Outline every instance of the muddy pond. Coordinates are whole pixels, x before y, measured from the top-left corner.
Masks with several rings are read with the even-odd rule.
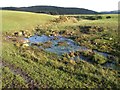
[[[38,36],[39,35],[35,35],[29,38],[24,38],[27,39],[31,42],[28,43],[32,46],[32,45],[36,45],[40,48],[44,49],[46,51],[58,54],[58,55],[62,55],[66,53],[70,53],[72,50],[72,52],[81,51],[85,51],[89,50],[89,49],[83,46],[78,45],[77,43],[70,39],[66,38],[62,36],[48,36],[44,35]],[[103,65],[102,66],[113,69],[116,65],[115,64],[114,62],[108,62]],[[80,55],[76,57],[70,57],[74,60],[76,60],[76,58],[79,58],[80,59],[91,63],[87,58],[81,55]],[[94,52],[103,56],[107,58],[109,55],[110,57],[110,54],[102,52],[100,52],[96,50],[91,50]]]

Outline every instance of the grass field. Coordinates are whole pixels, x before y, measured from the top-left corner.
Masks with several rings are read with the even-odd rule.
[[[3,31],[2,40],[2,64],[3,62],[2,71],[2,88],[26,88],[30,87],[37,88],[120,88],[120,77],[119,79],[120,73],[120,67],[119,54],[120,56],[119,48],[120,50],[118,43],[116,44],[118,37],[117,38],[118,22],[118,16],[116,15],[100,15],[104,18],[97,20],[90,20],[82,19],[78,21],[74,22],[72,18],[67,21],[62,21],[62,19],[61,18],[59,22],[55,20],[60,16],[55,16],[44,14],[38,14],[26,12],[9,11],[0,11],[1,12],[2,12],[2,33]],[[95,49],[99,51],[106,52],[107,52],[115,56],[116,57],[109,60],[115,60],[117,69],[112,69],[103,67],[98,63],[94,63],[94,64],[81,60],[77,62],[71,62],[67,57],[59,56],[53,53],[47,52],[41,49],[38,49],[38,47],[32,46],[24,48],[19,46],[15,46],[16,42],[12,42],[14,41],[5,38],[10,35],[16,31],[18,32],[21,30],[31,30],[35,29],[37,25],[43,25],[39,27],[40,32],[39,33],[39,34],[43,34],[50,33],[49,30],[53,30],[57,32],[64,31],[74,31],[74,33],[70,38],[69,34],[67,37],[72,39],[78,43],[80,45],[85,46],[91,49]],[[81,26],[97,26],[102,27],[105,29],[101,32],[95,32],[91,31],[87,34],[81,31],[79,31]],[[96,57],[100,57],[95,54],[94,56],[90,56],[90,54],[86,52],[81,52],[81,54],[83,54],[87,57],[91,57],[95,59],[96,61]],[[88,41],[92,41],[99,44],[96,45]],[[113,18],[107,19],[106,20],[106,16],[110,16]],[[112,38],[112,40],[108,39]],[[6,33],[7,31],[7,34],[3,34]],[[105,42],[105,44],[102,43]]]
[[[54,16],[42,14],[37,14],[26,12],[20,12],[14,11],[10,11],[4,10],[6,11],[0,11],[1,14],[2,12],[2,19],[3,17],[2,22],[3,24],[2,25],[3,31],[2,29],[3,32],[7,31],[7,32],[11,31],[15,31],[23,29],[32,29],[37,25],[43,24],[44,23],[48,21],[49,20],[53,19],[54,17]]]

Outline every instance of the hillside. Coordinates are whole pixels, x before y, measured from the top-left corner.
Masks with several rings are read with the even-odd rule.
[[[14,7],[4,7],[1,9],[5,10],[9,10],[22,11],[33,12],[37,13],[41,13],[54,14],[52,15],[56,14],[54,15],[59,14],[61,15],[66,14],[97,14],[97,12],[90,10],[82,8],[67,8],[63,7],[49,6],[32,6],[28,7],[18,7],[20,8]]]
[[[54,19],[56,16],[49,15],[45,14],[41,14],[26,12],[14,11],[12,11],[8,10],[10,11],[6,10],[0,10],[0,14],[2,11],[2,19],[3,17],[2,21],[3,33],[5,31],[9,32],[10,31],[14,31],[24,29],[31,29],[35,27],[36,25],[40,25],[45,23],[50,20]]]

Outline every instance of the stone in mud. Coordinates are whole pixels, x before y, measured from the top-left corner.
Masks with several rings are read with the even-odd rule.
[[[25,30],[25,33],[29,33],[29,30]]]
[[[44,44],[42,43],[33,43],[30,45],[41,46]]]
[[[27,38],[29,38],[31,36],[27,34],[23,35]]]
[[[30,41],[28,39],[20,38],[15,38],[11,41],[13,41],[17,43],[24,44],[24,43],[28,43]]]
[[[59,38],[58,37],[54,37],[53,40],[58,40]]]
[[[109,38],[109,40],[112,40],[114,38]]]
[[[29,40],[27,39],[21,39],[20,42],[24,44],[29,42]]]
[[[28,41],[29,43],[29,40],[20,38],[16,38],[15,41],[16,42],[15,46],[20,47],[20,46],[24,47],[29,46]]]
[[[55,37],[59,35],[56,33],[54,33],[53,36],[55,36]]]
[[[56,32],[54,31],[53,30],[51,35],[55,37],[56,37],[60,35]]]
[[[52,42],[50,41],[44,43],[41,45],[45,48],[50,48],[52,46]]]
[[[23,32],[21,31],[20,32],[16,32],[12,34],[15,36],[23,36]]]
[[[25,43],[21,46],[24,48],[28,47],[30,45],[26,43]]]
[[[25,36],[27,38],[31,37],[32,35],[32,33],[30,31],[26,30],[24,31],[22,31],[24,37]]]
[[[88,49],[87,51],[91,54],[93,54],[94,53],[92,49]]]
[[[23,36],[23,33],[22,32],[18,32],[18,36]]]
[[[61,46],[67,46],[67,42],[58,42],[58,44],[56,45]]]
[[[70,33],[70,30],[67,34],[67,35],[72,36],[73,36],[74,32],[75,31],[71,31]]]

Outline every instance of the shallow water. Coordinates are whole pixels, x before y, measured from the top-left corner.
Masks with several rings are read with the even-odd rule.
[[[34,43],[44,43],[50,41],[52,42],[52,44],[50,48],[45,48],[45,50],[51,52],[55,53],[59,55],[66,53],[69,53],[71,51],[79,51],[88,50],[88,49],[82,46],[76,45],[78,44],[73,41],[73,40],[65,38],[65,37],[60,36],[56,37],[50,36],[51,37],[44,35],[39,36],[35,35],[36,36],[33,36],[27,39],[29,40],[31,44]],[[58,42],[66,42],[67,44],[67,46],[60,46],[59,47]],[[56,38],[58,39],[55,39]]]
[[[80,46],[72,40],[61,36],[53,37],[55,36],[48,36],[44,35],[38,36],[39,35],[35,35],[27,39],[30,41],[30,44],[35,43],[33,44],[38,43],[43,43],[44,44],[46,42],[50,41],[52,43],[50,47],[48,48],[44,48],[45,51],[47,51],[55,53],[59,55],[61,55],[65,53],[69,53],[71,51],[75,51],[73,52],[78,51],[84,51],[89,50],[89,49],[83,46]],[[102,52],[100,52],[96,51],[98,50],[93,50],[93,52],[103,55],[105,57],[106,57],[110,54]],[[65,45],[61,46],[57,44],[60,42],[66,42],[67,45],[63,46]],[[86,58],[82,56],[78,56],[77,58],[80,58],[82,60],[88,61],[87,58]],[[107,62],[106,67],[111,67],[114,65],[112,63],[108,63]],[[41,45],[40,48],[43,48]],[[76,60],[76,57],[73,59]]]
[[[40,36],[35,35],[33,36],[28,39],[30,42],[31,43],[37,43],[42,42],[46,42],[50,40],[50,38],[44,35]]]

